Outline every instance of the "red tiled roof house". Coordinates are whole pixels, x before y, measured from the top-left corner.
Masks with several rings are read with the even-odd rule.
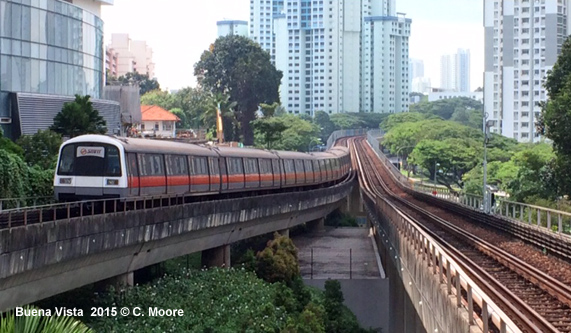
[[[180,118],[168,111],[158,106],[150,105],[141,105],[142,121],[140,128],[143,135],[151,135],[159,137],[176,137],[176,122],[181,120]]]

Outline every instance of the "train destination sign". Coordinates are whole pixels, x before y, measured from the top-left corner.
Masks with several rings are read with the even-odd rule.
[[[85,157],[90,156],[104,158],[105,154],[105,150],[104,147],[94,147],[78,146],[76,156],[79,157]]]

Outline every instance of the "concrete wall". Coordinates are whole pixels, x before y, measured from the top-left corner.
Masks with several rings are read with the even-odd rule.
[[[447,294],[447,288],[432,271],[421,257],[419,258],[414,248],[378,208],[378,204],[363,194],[366,210],[374,228],[380,255],[390,281],[390,315],[389,332],[474,332],[475,327],[469,326],[467,311],[463,308],[457,308],[455,296]]]
[[[390,285],[388,279],[354,279],[350,280],[339,280],[344,298],[344,303],[356,316],[358,321],[363,328],[372,328],[379,332],[396,332],[389,329],[389,305]],[[315,279],[311,280],[305,279],[304,283],[309,286],[316,287],[323,290],[326,280],[319,280]]]
[[[0,231],[0,311],[47,297],[91,283],[129,272],[179,256],[228,244],[255,236],[288,228],[323,217],[338,207],[354,185],[352,181],[334,187],[310,191],[177,205],[170,208],[159,208],[63,220]]]

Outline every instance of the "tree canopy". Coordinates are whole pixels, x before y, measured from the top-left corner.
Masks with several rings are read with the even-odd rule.
[[[540,116],[536,125],[539,133],[552,140],[556,158],[551,165],[551,169],[553,181],[556,186],[555,191],[560,195],[567,195],[571,194],[571,159],[571,112],[571,39],[567,38],[563,44],[561,52],[552,70],[548,72],[544,85],[547,91],[549,99],[546,103],[541,103],[542,109]]]
[[[65,103],[61,111],[54,117],[54,123],[49,129],[53,131],[62,135],[62,136],[73,137],[85,134],[104,134],[107,132],[106,123],[102,116],[99,115],[98,111],[94,109],[89,95],[83,96],[75,95],[75,101]]]
[[[112,77],[108,78],[107,84],[114,83],[118,83],[124,85],[131,85],[135,84],[139,86],[141,96],[147,93],[147,92],[160,89],[160,85],[156,79],[154,78],[151,79],[148,74],[141,74],[137,72],[130,72],[118,78]]]
[[[254,120],[258,106],[262,103],[271,105],[275,102],[279,102],[279,86],[283,75],[271,63],[269,54],[262,49],[259,45],[248,38],[236,35],[229,35],[217,39],[208,50],[204,51],[199,62],[195,64],[194,71],[200,85],[213,94],[218,93],[227,94],[231,102],[236,102],[236,107],[233,113],[240,125],[240,132],[245,145],[254,145],[254,133],[250,122]]]
[[[24,159],[29,166],[37,165],[43,169],[53,169],[56,163],[57,157],[62,140],[61,135],[50,130],[39,130],[35,135],[24,135],[17,140],[17,144],[23,149],[23,155]]]

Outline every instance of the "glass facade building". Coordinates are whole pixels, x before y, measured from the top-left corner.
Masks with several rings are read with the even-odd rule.
[[[0,0],[0,87],[1,91],[30,92],[61,95],[88,94],[95,98],[100,98],[104,74],[103,61],[104,57],[103,38],[103,21],[93,14],[71,4],[55,0]]]
[[[10,94],[19,93],[28,93],[63,96],[88,95],[95,99],[101,98],[104,79],[103,21],[92,13],[65,1],[53,0],[0,0],[0,117],[4,117],[3,129],[8,130],[4,125],[11,121],[7,118],[14,115],[14,102]]]

